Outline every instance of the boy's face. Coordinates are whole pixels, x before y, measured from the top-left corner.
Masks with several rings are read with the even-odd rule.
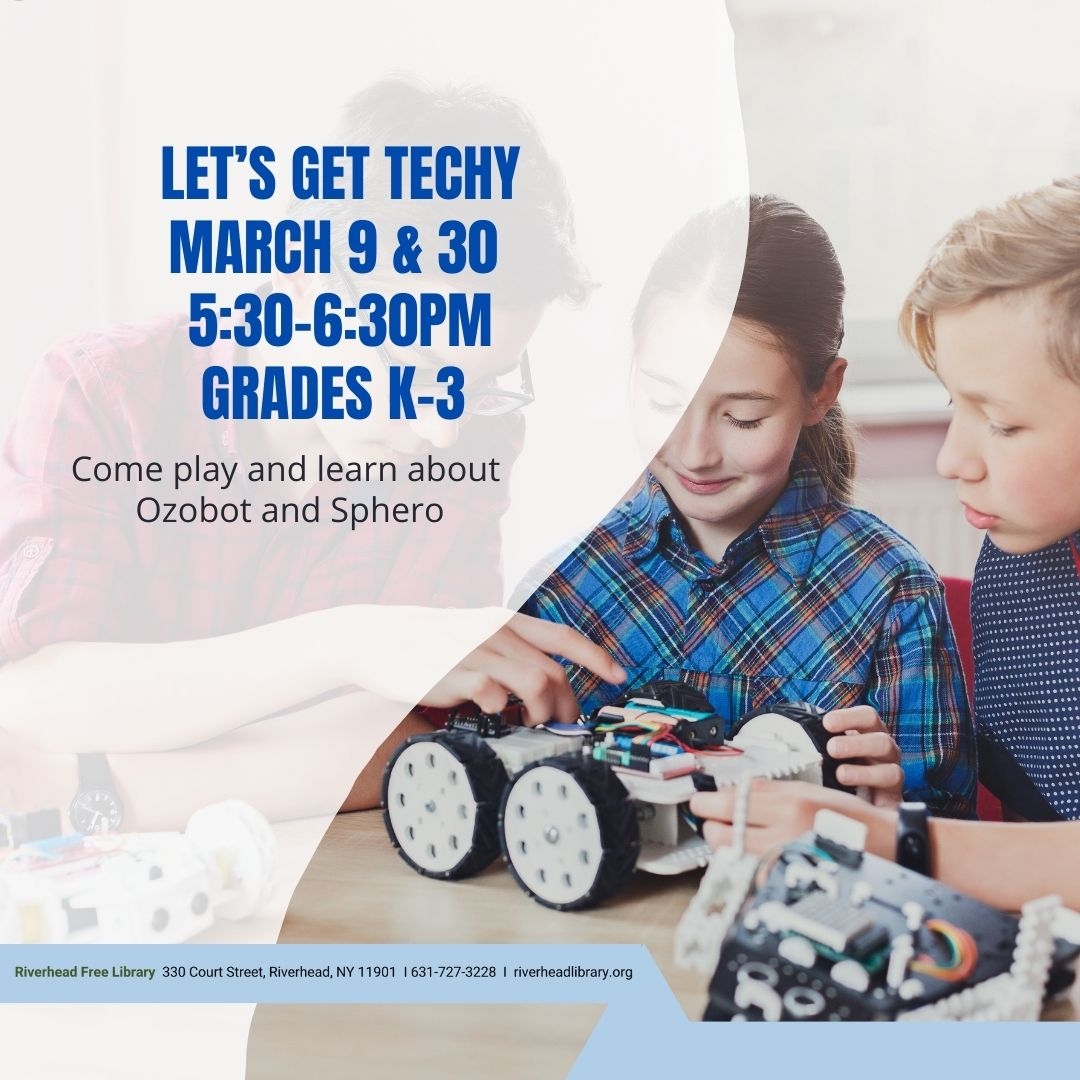
[[[996,546],[1012,555],[1037,551],[1080,529],[1080,385],[1060,375],[1050,364],[1046,333],[1048,314],[1045,299],[1035,293],[997,297],[935,315],[934,327],[937,373],[952,398],[954,413],[936,465],[942,476],[958,480],[958,495],[969,523],[987,531]]]

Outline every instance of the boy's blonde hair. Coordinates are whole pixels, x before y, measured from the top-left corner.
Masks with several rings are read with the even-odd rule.
[[[952,309],[1006,293],[1037,289],[1046,298],[1048,313],[1047,332],[1050,361],[1062,376],[1080,383],[1080,174],[1010,198],[1000,206],[982,209],[956,223],[938,245],[907,297],[900,315],[900,333],[932,370],[935,365],[934,314]]]

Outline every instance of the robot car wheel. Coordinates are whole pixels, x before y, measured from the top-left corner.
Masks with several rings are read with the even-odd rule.
[[[498,818],[503,854],[519,886],[543,905],[561,910],[582,909],[596,905],[621,889],[633,873],[641,844],[636,811],[625,787],[608,765],[572,754],[545,759],[528,766],[514,777],[504,793]]]
[[[490,747],[478,735],[460,731],[442,731],[413,737],[394,753],[384,773],[382,793],[383,818],[390,838],[402,858],[420,874],[441,879],[459,879],[478,873],[500,854],[497,821],[500,797],[507,780],[505,768]]]

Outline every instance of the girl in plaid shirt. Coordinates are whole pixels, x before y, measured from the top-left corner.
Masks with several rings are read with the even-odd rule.
[[[969,815],[975,786],[974,743],[961,672],[939,579],[911,545],[872,515],[849,506],[855,459],[850,429],[837,401],[847,362],[841,355],[843,277],[834,249],[823,229],[801,209],[775,196],[752,196],[743,275],[733,288],[729,273],[741,218],[729,208],[697,215],[664,247],[645,284],[635,312],[633,390],[641,427],[660,448],[638,486],[541,585],[522,610],[578,629],[609,651],[630,674],[630,684],[677,678],[701,690],[728,721],[777,701],[807,701],[844,714],[826,720],[841,783],[870,788],[879,802],[894,803],[904,794],[926,800],[942,813]],[[617,690],[570,663],[570,680],[585,711],[612,699]],[[685,373],[687,357],[713,358],[701,385]]]

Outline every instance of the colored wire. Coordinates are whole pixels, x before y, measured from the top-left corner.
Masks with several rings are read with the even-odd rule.
[[[978,949],[974,938],[966,931],[942,919],[928,919],[925,924],[928,929],[937,934],[945,941],[949,949],[950,956],[946,964],[941,964],[928,954],[921,954],[912,961],[910,970],[947,982],[959,982],[969,977],[974,970],[978,959]]]
[[[752,890],[755,894],[762,886],[777,863],[783,855],[786,846],[782,843],[773,846],[762,854],[757,868],[754,873],[752,884]]]
[[[673,733],[673,725],[665,721],[652,722],[638,718],[633,720],[601,722],[595,725],[592,730],[599,735],[618,735],[627,736],[634,744],[652,746],[658,744],[664,744],[674,746],[685,752],[701,756],[718,756],[729,757],[741,755],[744,751],[738,747],[728,746],[707,750],[693,747]]]

